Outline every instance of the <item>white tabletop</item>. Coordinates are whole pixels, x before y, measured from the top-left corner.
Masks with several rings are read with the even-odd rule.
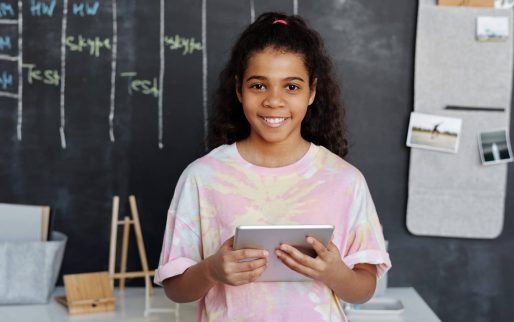
[[[403,304],[404,308],[403,316],[401,321],[406,322],[441,322],[441,321],[421,297],[413,287],[393,287],[391,288],[387,288],[385,292],[381,297],[391,298],[400,300]]]
[[[53,296],[64,295],[64,288],[58,287],[55,291],[49,303],[41,305],[0,305],[0,322],[61,322],[76,321],[85,322],[108,321],[124,321],[137,322],[146,321],[157,322],[164,321],[168,322],[176,320],[172,313],[152,313],[148,317],[144,317],[145,303],[144,288],[127,288],[124,293],[115,290],[116,302],[116,312],[98,313],[70,316],[65,307],[54,301]],[[383,296],[401,300],[404,305],[403,319],[396,321],[409,322],[441,322],[419,295],[411,286],[401,288],[388,288]],[[155,288],[155,294],[152,298],[151,308],[174,308],[175,304],[169,301],[164,294],[162,288]],[[196,321],[196,303],[188,303],[179,305],[180,316],[179,321],[185,322]]]

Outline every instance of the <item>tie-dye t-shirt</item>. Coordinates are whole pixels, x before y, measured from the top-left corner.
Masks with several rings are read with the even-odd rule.
[[[376,264],[379,277],[389,269],[391,264],[385,246],[382,229],[366,183],[361,173],[354,167],[322,146],[311,144],[309,150],[299,161],[283,167],[269,168],[253,165],[242,158],[235,144],[221,146],[189,165],[180,177],[168,213],[160,262],[154,280],[160,285],[164,279],[181,274],[189,267],[214,254],[226,240],[234,235],[236,225],[331,224],[335,226],[333,241],[340,251],[343,261],[351,268],[358,263]],[[306,282],[258,282],[237,286],[217,284],[198,302],[198,321],[346,321],[331,290],[321,282],[315,280]]]

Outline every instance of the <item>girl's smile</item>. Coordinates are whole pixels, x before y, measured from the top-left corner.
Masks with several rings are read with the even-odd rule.
[[[266,125],[273,128],[277,128],[285,124],[289,117],[269,117],[261,116],[262,119]]]

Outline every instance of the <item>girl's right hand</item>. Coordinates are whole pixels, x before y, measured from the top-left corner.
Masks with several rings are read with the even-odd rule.
[[[217,252],[206,259],[209,277],[214,281],[235,286],[253,282],[265,271],[268,258],[268,252],[264,250],[254,249],[249,249],[233,250],[233,245],[234,237],[225,241]],[[249,261],[247,259],[254,259]]]

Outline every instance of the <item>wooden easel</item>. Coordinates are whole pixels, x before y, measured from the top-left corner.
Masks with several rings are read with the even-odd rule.
[[[109,276],[111,280],[111,286],[114,287],[114,280],[119,278],[119,290],[125,290],[125,280],[128,278],[145,278],[145,286],[150,294],[153,294],[153,287],[149,277],[154,276],[154,271],[150,271],[148,267],[148,263],[144,245],[140,222],[135,197],[130,194],[129,200],[132,219],[128,216],[124,216],[123,220],[119,220],[119,196],[113,196],[112,217],[110,242],[109,261]],[[141,261],[142,271],[127,272],[126,270],[128,246],[129,239],[130,225],[133,225],[138,249],[139,256]],[[123,225],[123,234],[121,254],[120,272],[116,273],[115,270],[116,250],[118,225]]]
[[[164,308],[151,308],[151,297],[154,291],[150,277],[154,275],[155,271],[149,271],[147,259],[142,235],[140,221],[135,198],[132,194],[129,198],[132,219],[125,215],[123,220],[119,220],[119,196],[113,196],[112,217],[109,262],[109,274],[111,281],[111,286],[114,287],[114,280],[119,278],[119,289],[124,291],[125,285],[125,279],[130,278],[145,277],[145,306],[144,317],[152,313],[174,313],[175,320],[179,321],[179,306],[177,302],[174,309]],[[142,271],[126,272],[126,266],[130,226],[134,224],[134,228],[139,255],[141,261]],[[115,269],[117,234],[118,225],[123,225],[123,234],[121,254],[120,272],[116,274]]]

